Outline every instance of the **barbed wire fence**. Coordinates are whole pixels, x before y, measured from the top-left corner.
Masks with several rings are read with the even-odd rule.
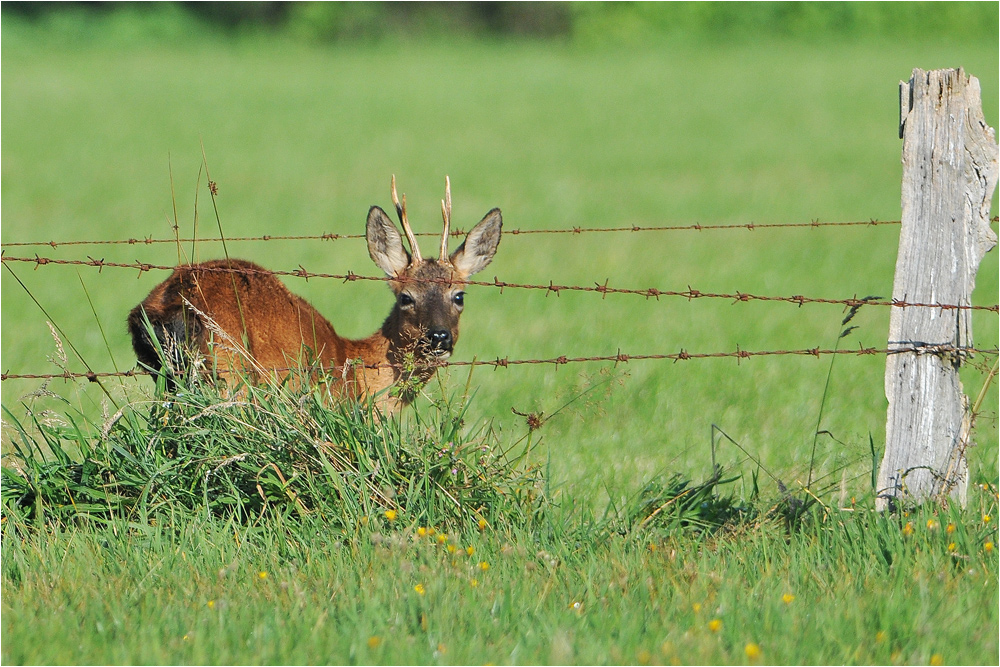
[[[1000,304],[984,305],[969,305],[932,302],[913,302],[897,299],[860,298],[856,296],[845,298],[812,297],[801,295],[764,295],[738,291],[730,293],[706,292],[689,287],[685,290],[671,290],[656,288],[623,288],[611,287],[608,280],[591,286],[558,284],[551,281],[547,284],[514,283],[495,279],[491,281],[464,280],[465,285],[499,288],[501,293],[506,289],[540,290],[549,293],[574,292],[597,293],[603,295],[632,295],[655,299],[662,297],[680,297],[690,301],[696,299],[721,299],[735,302],[762,301],[788,302],[800,306],[807,304],[831,304],[853,307],[860,305],[932,308],[942,310],[981,310],[1000,313]],[[107,261],[90,257],[86,260],[62,259],[38,256],[24,257],[2,255],[3,263],[11,262],[34,264],[36,269],[42,266],[55,265],[85,266],[101,270],[108,268],[136,270],[139,275],[151,271],[173,271],[177,266],[147,263],[138,261],[127,263]],[[274,270],[241,266],[237,268],[201,266],[198,270],[204,272],[272,275],[310,279],[333,279],[345,282],[364,281],[386,282],[400,279],[381,276],[371,276],[353,273],[341,274],[311,272],[301,266],[295,270]],[[409,279],[414,282],[432,282],[444,283],[448,281]]]
[[[753,231],[759,229],[780,229],[865,226],[869,227],[902,224],[899,220],[882,221],[873,218],[866,221],[822,222],[816,218],[809,222],[787,223],[749,223],[733,225],[695,223],[687,225],[595,227],[584,227],[537,229],[512,228],[504,231],[505,235],[533,235],[638,232],[687,231]],[[12,242],[3,243],[3,247],[53,247],[95,245],[146,245],[188,243],[223,242],[221,238],[210,237],[168,238],[149,237],[138,238],[98,240],[38,241]],[[365,238],[365,234],[348,234],[325,233],[318,235],[273,235],[226,237],[225,242],[286,241],[312,241],[360,240]],[[450,231],[450,237],[463,237],[467,232],[459,227]],[[414,236],[440,238],[440,234],[428,232],[415,232]]]
[[[674,362],[701,359],[734,358],[738,361],[754,357],[777,356],[800,356],[819,357],[831,355],[858,356],[912,353],[940,355],[1000,354],[1000,348],[984,349],[943,345],[926,345],[906,347],[883,348],[865,347],[860,344],[858,349],[828,349],[814,348],[787,350],[745,350],[738,347],[733,351],[705,353],[690,353],[683,349],[676,353],[656,354],[628,354],[619,352],[614,355],[579,357],[562,356],[542,359],[511,359],[507,357],[485,360],[429,362],[427,368],[462,367],[472,366],[502,368],[526,365],[549,365],[557,367],[562,365],[586,362],[612,362],[616,364],[636,361],[665,360]],[[137,368],[126,371],[104,372],[70,372],[39,374],[21,374],[1,373],[0,379],[86,379],[94,383],[102,378],[127,378],[143,376],[147,371]],[[365,368],[371,369],[390,368],[404,368],[400,365],[386,364],[365,364]],[[276,373],[302,371],[301,367],[267,368]],[[216,373],[240,372],[220,369]]]
[[[656,300],[672,297],[691,301],[699,299],[721,299],[733,303],[757,301],[789,303],[801,307],[807,304],[839,305],[847,309],[865,306],[900,308],[931,308],[941,311],[981,311],[1000,313],[1000,304],[980,305],[912,301],[857,296],[834,298],[799,295],[769,295],[738,291],[728,293],[702,291],[689,286],[682,291],[654,287],[640,288],[611,287],[608,280],[590,285],[558,284],[554,282],[532,284],[502,281],[495,277],[492,281],[466,281],[470,285],[495,288],[502,293],[506,290],[535,290],[558,296],[563,292],[599,294],[603,300],[609,295],[631,295]],[[797,349],[759,350],[742,349],[708,352],[689,352],[683,348],[676,352],[626,354],[619,350],[614,355],[580,356],[563,355],[549,358],[523,359],[498,358],[491,360],[436,362],[434,367],[477,366],[500,368],[528,365],[549,365],[557,368],[562,365],[587,362],[624,363],[656,360],[673,362],[703,359],[733,358],[737,360],[768,356],[885,355],[909,352],[924,354],[997,355],[999,350],[936,345],[883,348],[865,347],[859,344],[859,349],[822,349],[818,347]],[[34,265],[33,269],[50,266],[76,266],[94,268],[100,273],[106,268],[136,271],[137,278],[151,271],[172,271],[177,267],[139,261],[116,262],[90,256],[85,259],[6,255],[8,248],[138,245],[221,242],[221,238],[158,238],[134,239],[3,242],[1,262]],[[578,227],[559,229],[505,230],[504,234],[565,234],[576,235],[617,233],[702,231],[709,232],[771,230],[826,227],[837,229],[901,224],[899,220],[885,221],[871,219],[867,221],[743,224],[737,225],[715,225],[711,224],[603,227]],[[275,270],[256,268],[203,267],[203,271],[257,273],[305,279],[336,280],[344,282],[367,281],[385,282],[391,279],[383,276],[313,272],[300,265],[295,270]],[[146,371],[137,368],[127,371],[102,372],[14,373],[7,371],[0,373],[0,381],[32,379],[86,379],[95,382],[102,378],[142,376]],[[269,235],[225,238],[225,242],[320,241],[365,239],[363,234],[322,234],[293,236]],[[464,236],[463,230],[453,230],[452,236]],[[421,233],[417,236],[439,236],[431,233]],[[296,369],[273,369],[277,371],[290,371]]]

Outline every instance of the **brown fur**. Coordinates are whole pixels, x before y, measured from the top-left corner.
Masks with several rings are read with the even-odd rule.
[[[194,362],[205,372],[214,372],[232,385],[241,376],[258,383],[267,376],[286,377],[292,369],[318,366],[325,370],[333,395],[366,398],[406,380],[397,396],[382,394],[378,405],[392,412],[413,400],[413,388],[422,384],[434,373],[434,362],[447,359],[457,341],[462,289],[468,277],[489,263],[498,244],[502,224],[499,209],[492,210],[469,234],[464,244],[450,257],[413,262],[410,254],[403,250],[398,232],[379,207],[371,207],[368,224],[369,251],[374,261],[385,270],[397,302],[380,329],[365,339],[353,340],[340,337],[332,325],[305,300],[289,291],[278,278],[258,265],[242,260],[216,260],[178,268],[129,313],[128,324],[138,361],[153,372],[165,372],[169,388],[174,388],[177,373],[190,371]],[[150,326],[157,341],[149,337]],[[410,369],[408,376],[400,365]]]

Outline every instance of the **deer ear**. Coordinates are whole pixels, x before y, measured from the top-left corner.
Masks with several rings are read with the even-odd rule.
[[[484,269],[493,259],[500,241],[502,225],[501,209],[495,208],[488,213],[469,233],[463,243],[450,257],[450,261],[457,271],[465,276],[470,276]]]
[[[402,273],[409,265],[410,256],[403,247],[400,235],[395,226],[382,209],[377,206],[372,206],[369,211],[366,228],[366,235],[369,252],[373,262],[390,277],[395,277]]]

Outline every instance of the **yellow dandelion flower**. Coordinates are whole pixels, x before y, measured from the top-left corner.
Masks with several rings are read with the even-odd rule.
[[[480,570],[485,571],[489,569],[490,567],[489,563],[485,561],[481,561],[478,566]]]
[[[417,594],[422,595],[426,594],[425,593],[425,589],[423,585],[418,583],[418,584],[414,586],[414,590]]]
[[[185,634],[182,639],[184,641],[189,641],[190,639],[190,638],[189,634]]]
[[[956,529],[955,523],[949,522],[946,527],[946,531],[949,535],[953,533]]]
[[[782,595],[782,600],[785,604],[789,604],[794,601],[795,597],[795,595],[788,593],[786,593]]]
[[[656,544],[651,542],[651,543],[648,544],[648,548],[650,552],[656,551],[657,547]]]
[[[438,544],[443,544],[448,541],[447,540],[448,538],[446,534],[443,533],[438,535],[436,539],[437,539]]]
[[[699,603],[694,603],[692,606],[694,613],[696,614],[700,613],[702,605]]]
[[[950,552],[954,552],[957,548],[957,547],[956,543],[952,542],[948,544],[947,549]]]
[[[214,600],[211,600],[207,601],[207,606],[209,609],[213,609],[215,605],[215,601]]]
[[[480,531],[484,531],[487,526],[487,522],[485,519],[481,518],[477,521],[478,528]]]
[[[447,551],[452,554],[456,552],[457,548],[454,544],[449,544],[447,547]]]
[[[933,519],[928,519],[927,523],[926,524],[928,530],[936,530],[939,526],[939,522]]]
[[[913,534],[913,526],[912,522],[907,522],[902,529],[902,533],[904,537],[908,537]]]
[[[472,556],[475,552],[475,548],[472,546],[467,546],[465,550],[467,554],[467,555]]]
[[[446,653],[446,648],[444,644],[440,642],[437,646],[437,651],[440,655]]]
[[[992,517],[988,514],[984,514],[982,518],[983,523],[990,523]]]
[[[478,579],[474,578],[470,580],[470,586],[474,588],[478,587],[479,583]]]
[[[266,580],[269,576],[267,572],[265,571],[259,571],[257,577],[261,580]]]
[[[755,660],[761,655],[761,650],[758,644],[752,642],[745,645],[745,653],[749,660]]]
[[[385,511],[384,515],[387,520],[391,522],[396,520],[397,516],[396,510],[392,509]]]
[[[994,547],[994,543],[991,541],[987,541],[984,545],[984,550],[989,553],[993,551]]]
[[[710,621],[708,625],[709,630],[713,632],[717,632],[721,629],[722,625],[722,621],[716,618]]]
[[[416,532],[419,537],[423,537],[427,535],[429,530],[425,527],[421,526],[419,527],[418,527]]]
[[[381,643],[382,639],[378,636],[373,635],[368,638],[367,642],[368,648],[373,650],[377,648]]]
[[[930,661],[930,665],[938,666],[943,664],[943,657],[940,653],[936,653],[931,656]]]
[[[874,638],[876,643],[880,643],[884,642],[887,637],[887,633],[881,630],[876,633]]]

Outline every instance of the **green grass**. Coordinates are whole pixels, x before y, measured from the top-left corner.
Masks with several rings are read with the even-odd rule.
[[[130,46],[47,42],[3,19],[2,242],[169,236],[173,211],[169,163],[182,233],[191,233],[203,141],[226,235],[359,233],[369,204],[388,205],[388,175],[396,173],[418,230],[435,231],[444,175],[452,177],[456,224],[467,229],[494,205],[502,207],[507,228],[898,219],[900,178],[896,83],[914,68],[963,66],[982,81],[987,122],[997,126],[996,43],[773,43],[591,50],[534,42],[390,43],[314,48],[263,38]],[[954,662],[996,662],[996,558],[982,553],[981,519],[992,497],[974,489],[971,509],[953,519],[970,537],[955,560],[939,532],[906,542],[893,519],[837,512],[789,539],[771,522],[706,539],[686,534],[647,544],[617,537],[599,548],[554,541],[535,547],[530,533],[469,538],[491,566],[473,591],[467,562],[454,571],[436,547],[366,541],[282,524],[233,525],[181,516],[141,537],[95,529],[53,529],[23,540],[4,530],[4,608],[4,661],[295,662],[624,662],[649,661],[741,662],[746,641],[760,642],[765,662],[927,662],[935,652]],[[712,424],[717,424],[795,493],[805,482],[829,359],[793,358],[718,360],[475,370],[469,428],[487,423],[507,443],[525,431],[521,412],[557,413],[539,432],[550,484],[563,505],[599,515],[609,500],[621,508],[660,473],[704,480],[711,472]],[[893,227],[563,236],[507,235],[484,280],[670,288],[817,296],[890,295],[898,234]],[[832,346],[842,328],[840,307],[566,294],[480,288],[471,288],[456,359],[514,358]],[[16,264],[13,269],[96,371],[134,364],[123,320],[164,274]],[[821,499],[828,505],[870,493],[870,435],[879,449],[884,438],[883,358],[838,358],[821,423],[836,439],[820,439],[818,474],[837,484]],[[36,306],[5,270],[2,282],[2,368],[13,373],[52,372],[56,346]],[[380,324],[392,302],[381,284],[287,279],[347,336],[366,336]],[[362,241],[230,244],[229,252],[275,268],[375,275]],[[970,459],[972,482],[997,484],[997,392],[988,392]],[[175,247],[134,246],[38,248],[42,256],[174,264]],[[863,308],[845,345],[884,346],[887,309]],[[97,386],[47,385],[99,424],[104,396]],[[748,498],[756,468],[738,448],[723,443],[716,454]],[[974,302],[998,303],[997,254],[983,260]],[[104,383],[117,404],[152,396],[152,382]],[[22,419],[21,397],[41,383],[9,380],[2,385],[3,404]],[[218,232],[201,175],[198,231],[203,236]],[[997,345],[997,316],[976,314],[978,345]],[[968,394],[977,395],[985,374],[971,367],[963,375]],[[198,246],[201,260],[222,255],[218,243]],[[541,548],[561,558],[554,571],[535,555]],[[455,369],[445,386],[465,386],[465,369]],[[775,484],[760,472],[765,497],[775,497]],[[705,629],[714,614],[724,621],[719,635]],[[65,406],[41,399],[34,410]],[[86,630],[63,640],[67,626]]]
[[[245,400],[224,400],[210,387],[184,387],[172,401],[133,405],[101,426],[78,416],[60,425],[49,416],[14,436],[19,452],[4,474],[3,605],[5,661],[16,663],[283,663],[342,662],[471,664],[476,663],[739,663],[752,656],[773,663],[987,662],[997,651],[996,486],[975,487],[967,509],[929,507],[896,515],[871,512],[869,497],[842,509],[826,507],[807,494],[755,490],[738,497],[725,471],[699,485],[679,478],[653,480],[637,495],[599,517],[577,504],[570,490],[549,492],[523,436],[511,445],[493,431],[463,433],[464,403],[440,401],[407,428],[359,406],[324,407],[320,391],[288,392],[279,387],[251,388]],[[69,633],[51,618],[79,618],[80,633]]]
[[[327,532],[322,524],[297,526],[290,540],[285,523],[273,519],[253,526],[190,518],[158,525],[139,534],[108,528],[46,530],[28,541],[4,536],[4,662],[9,663],[305,663],[494,664],[746,663],[745,645],[756,642],[766,664],[928,664],[937,655],[946,664],[991,664],[997,654],[997,555],[982,552],[983,525],[966,514],[949,536],[947,516],[911,515],[915,534],[904,538],[897,518],[842,514],[789,536],[778,525],[766,524],[702,539],[688,537],[641,543],[615,536],[599,544],[549,540],[540,545],[532,534],[460,536],[455,556],[430,537],[418,537],[412,527],[375,540],[365,533],[345,540]],[[996,504],[993,495],[975,493],[973,503]],[[948,551],[949,540],[960,544],[957,558]]]

